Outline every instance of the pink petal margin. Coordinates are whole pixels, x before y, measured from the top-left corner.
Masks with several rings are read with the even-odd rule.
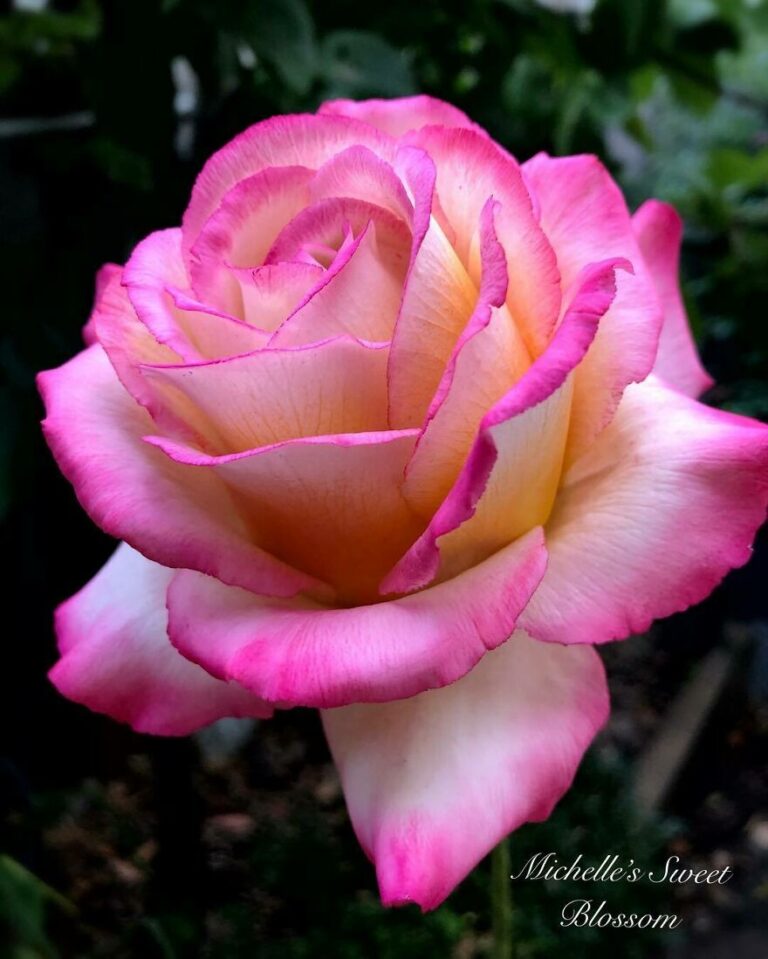
[[[435,908],[500,840],[525,822],[545,820],[570,786],[583,753],[608,716],[609,704],[605,675],[598,655],[590,648],[565,648],[539,643],[519,631],[456,683],[403,701],[376,705],[357,705],[322,712],[325,731],[340,774],[352,822],[364,850],[375,864],[383,904],[418,903],[424,911]]]
[[[328,708],[356,702],[386,702],[450,684],[472,669],[487,651],[504,642],[513,631],[517,617],[541,579],[547,560],[540,528],[458,577],[417,594],[374,605],[332,610],[300,599],[289,602],[269,601],[242,590],[227,587],[215,579],[186,571],[179,572],[167,592],[171,641],[186,656],[220,679],[235,680],[263,699],[280,704]]]
[[[61,657],[49,674],[52,682],[63,695],[94,710],[131,725],[136,731],[171,736],[186,735],[224,716],[269,718],[273,709],[236,684],[222,683],[179,654],[168,640],[166,625],[165,593],[174,571],[149,561],[125,544],[121,544],[108,562],[83,589],[56,609],[55,624]]]
[[[713,385],[713,380],[702,367],[688,322],[679,285],[679,264],[683,227],[681,219],[672,206],[656,200],[649,200],[638,209],[632,219],[633,230],[660,299],[664,316],[654,372],[671,385],[694,397],[698,396]]]
[[[679,612],[704,599],[731,569],[742,566],[750,558],[752,540],[765,517],[768,500],[768,427],[756,421],[704,406],[653,378],[628,388],[611,425],[600,436],[592,448],[566,473],[546,532],[549,561],[547,574],[521,619],[521,626],[537,638],[558,643],[601,643],[646,630],[655,619]]]
[[[428,583],[437,575],[440,561],[438,540],[473,516],[498,457],[498,451],[493,435],[494,428],[519,416],[544,401],[560,388],[584,356],[594,338],[599,320],[611,304],[615,290],[614,276],[617,269],[629,269],[625,261],[615,260],[589,266],[580,278],[575,296],[548,349],[498,403],[483,418],[472,448],[454,486],[439,508],[426,530],[382,582],[380,589],[383,594],[412,591]]]

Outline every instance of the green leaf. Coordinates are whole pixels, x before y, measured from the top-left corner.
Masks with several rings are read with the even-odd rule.
[[[271,65],[285,85],[295,93],[302,95],[307,93],[316,77],[318,66],[317,44],[313,20],[307,7],[303,0],[262,0],[251,8],[246,24],[246,37],[257,54]]]
[[[376,34],[365,31],[347,30],[333,32],[326,37],[322,45],[322,74],[327,86],[326,95],[351,97],[372,96],[399,96],[414,92],[416,88],[409,61],[405,54],[391,46]]]
[[[0,933],[4,928],[9,932],[15,951],[12,955],[20,957],[24,955],[38,959],[53,959],[58,955],[45,931],[47,908],[51,903],[70,915],[76,912],[72,904],[15,860],[3,854],[0,858]]]

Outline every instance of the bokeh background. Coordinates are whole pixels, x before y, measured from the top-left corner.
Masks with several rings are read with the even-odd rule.
[[[3,3],[0,18],[0,498],[3,574],[0,752],[0,956],[4,959],[175,957],[315,959],[469,959],[489,955],[486,863],[434,914],[379,908],[371,869],[354,841],[315,715],[298,709],[260,726],[226,721],[196,739],[163,741],[140,735],[59,698],[44,677],[55,657],[51,610],[95,572],[114,546],[82,513],[42,443],[34,373],[61,363],[80,348],[80,331],[91,306],[94,272],[105,261],[122,262],[145,233],[178,223],[195,174],[210,153],[250,123],[275,113],[312,110],[325,98],[433,93],[459,105],[521,159],[539,151],[599,153],[617,177],[633,208],[651,195],[673,202],[685,218],[685,295],[706,365],[718,381],[707,402],[768,419],[768,3],[757,0],[394,0],[378,4],[347,0],[19,0]],[[603,886],[588,893],[617,911],[676,912],[685,919],[678,933],[559,929],[560,909],[584,887],[522,882],[513,886],[518,959],[600,956],[764,959],[768,954],[768,615],[765,542],[759,542],[751,565],[728,578],[710,601],[606,652],[615,714],[550,823],[524,828],[512,839],[513,864],[541,850],[598,860],[612,852],[658,868],[670,854],[708,868],[731,864],[736,876],[727,887]],[[670,728],[686,731],[679,755],[664,754]]]

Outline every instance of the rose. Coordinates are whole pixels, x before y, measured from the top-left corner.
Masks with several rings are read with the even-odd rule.
[[[404,100],[329,103],[315,116],[278,117],[252,127],[210,159],[197,181],[181,227],[153,234],[137,246],[126,266],[102,269],[85,351],[42,378],[48,440],[90,517],[124,542],[94,580],[56,611],[61,657],[51,677],[63,694],[148,732],[181,735],[222,716],[267,716],[275,706],[319,706],[357,834],[376,865],[383,900],[435,906],[499,839],[523,822],[547,817],[609,709],[603,670],[592,645],[623,637],[704,598],[729,569],[746,562],[755,530],[765,516],[768,431],[756,422],[707,408],[693,398],[710,383],[695,354],[676,280],[681,221],[668,206],[651,200],[631,218],[619,190],[595,157],[536,158],[521,166],[455,108],[424,96]]]

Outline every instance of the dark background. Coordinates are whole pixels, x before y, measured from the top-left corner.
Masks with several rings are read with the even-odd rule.
[[[178,223],[194,176],[210,153],[250,123],[275,113],[312,110],[325,98],[431,93],[454,102],[522,159],[542,149],[557,153],[596,152],[610,165],[634,207],[651,195],[674,202],[686,220],[685,295],[707,367],[719,382],[706,401],[768,419],[768,4],[738,0],[611,0],[536,3],[532,0],[397,0],[367,5],[343,0],[141,0],[32,3],[3,4],[0,19],[0,404],[0,501],[4,577],[0,789],[0,958],[121,957],[477,957],[488,954],[487,867],[481,866],[442,909],[424,918],[414,908],[387,913],[377,905],[372,871],[354,842],[315,715],[298,709],[258,728],[226,723],[203,740],[164,741],[138,735],[59,698],[44,677],[55,657],[51,610],[93,575],[114,546],[83,514],[41,440],[34,373],[64,361],[80,348],[80,330],[90,310],[95,270],[105,261],[122,262],[145,233]],[[539,848],[596,858],[620,849],[656,867],[672,852],[705,865],[732,862],[737,879],[719,890],[600,890],[614,911],[678,911],[687,920],[679,936],[558,929],[559,910],[580,891],[529,883],[514,890],[519,958],[570,956],[767,956],[768,826],[765,549],[701,607],[607,653],[615,718],[549,824],[523,829],[513,840],[513,863]],[[667,709],[712,649],[730,650],[728,623],[750,622],[727,683],[663,806],[642,818],[632,804],[636,759],[664,726]]]

